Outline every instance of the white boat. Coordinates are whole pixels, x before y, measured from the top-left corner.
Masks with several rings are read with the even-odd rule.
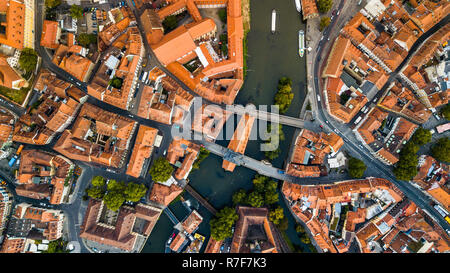
[[[272,33],[274,33],[276,29],[276,12],[274,8],[272,11],[271,29]]]
[[[295,2],[296,8],[298,12],[301,12],[301,8],[302,9],[300,0],[295,0]]]
[[[305,49],[304,44],[304,32],[303,30],[299,30],[299,53],[300,57],[303,57]]]

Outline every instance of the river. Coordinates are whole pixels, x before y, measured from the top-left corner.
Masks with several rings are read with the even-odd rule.
[[[300,58],[298,54],[298,30],[305,29],[305,25],[301,20],[301,16],[296,10],[294,0],[283,0],[279,1],[267,0],[251,0],[251,29],[247,37],[248,54],[247,59],[248,70],[246,80],[235,101],[236,103],[244,105],[251,103],[257,105],[271,105],[276,92],[279,79],[284,76],[292,78],[292,89],[294,93],[294,99],[286,115],[298,117],[305,97],[306,71],[305,58]],[[236,167],[233,173],[225,172],[222,168],[222,158],[212,154],[201,164],[200,169],[192,172],[189,177],[190,185],[206,198],[217,209],[232,205],[231,197],[234,192],[241,188],[248,189],[252,188],[252,180],[257,172],[241,167]],[[172,233],[173,225],[167,216],[163,213],[153,230],[142,252],[164,252],[165,242]],[[271,163],[277,167],[282,167],[287,156],[294,132],[293,128],[283,127],[286,138],[281,144],[281,155]],[[285,232],[294,244],[302,245],[295,231],[295,221],[283,201],[279,200],[289,221],[289,229]],[[203,215],[204,219],[197,232],[207,237],[202,248],[203,251],[209,238],[209,221],[211,214],[203,207],[199,206],[199,213]],[[245,154],[259,160],[264,159],[264,155],[260,150],[260,140],[249,141]],[[185,219],[189,211],[179,201],[169,206],[179,220]],[[274,8],[277,13],[276,30],[275,34],[271,34],[271,15]],[[185,192],[184,197],[196,206],[196,201]],[[216,143],[224,146],[228,146],[228,141],[223,140]]]

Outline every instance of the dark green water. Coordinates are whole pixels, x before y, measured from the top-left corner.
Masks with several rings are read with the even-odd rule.
[[[272,105],[279,78],[285,76],[292,79],[292,89],[294,93],[294,99],[286,115],[295,116],[299,115],[305,96],[306,75],[305,70],[305,58],[298,57],[298,30],[306,28],[296,10],[294,0],[251,0],[251,29],[247,36],[248,54],[247,60],[248,70],[244,86],[239,93],[235,102],[244,105],[251,103],[257,105]],[[232,205],[231,198],[233,193],[242,187],[247,190],[252,188],[252,180],[257,172],[241,167],[236,167],[233,173],[225,172],[222,168],[222,158],[212,154],[202,164],[200,169],[192,172],[189,178],[191,186],[207,199],[217,209]],[[163,213],[150,236],[148,241],[142,252],[164,252],[165,242],[172,233],[172,224],[167,216]],[[283,167],[294,132],[293,128],[283,127],[286,138],[281,144],[281,155],[271,163],[278,167]],[[279,204],[283,207],[289,222],[289,227],[286,233],[294,244],[302,245],[295,231],[295,221],[282,200]],[[245,154],[259,160],[264,159],[264,155],[260,150],[260,140],[249,141]],[[205,219],[197,232],[207,237],[203,249],[206,247],[206,243],[209,238],[209,221],[211,214],[204,208],[199,206],[199,211]],[[184,219],[188,212],[180,201],[169,206],[179,220]],[[276,34],[271,34],[271,18],[272,9],[277,10]],[[184,197],[194,203],[197,201],[185,193]],[[227,146],[229,141],[217,141],[219,145]]]

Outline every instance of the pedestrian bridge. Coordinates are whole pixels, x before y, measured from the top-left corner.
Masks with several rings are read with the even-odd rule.
[[[288,116],[257,109],[254,105],[248,104],[247,106],[237,105],[231,105],[233,106],[226,105],[222,105],[221,108],[227,111],[234,113],[238,115],[243,115],[247,113],[252,116],[260,120],[268,121],[274,123],[278,123],[289,126],[297,128],[305,128],[305,120],[298,118]]]

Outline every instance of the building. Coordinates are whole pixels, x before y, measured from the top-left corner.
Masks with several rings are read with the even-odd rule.
[[[25,4],[23,0],[6,0],[0,2],[0,14],[3,14],[0,18],[0,25],[2,26],[0,29],[0,44],[1,44],[21,50],[23,49],[24,45],[25,26],[26,10]]]
[[[399,154],[402,147],[410,138],[418,127],[419,126],[403,118],[394,116],[384,112],[377,108],[373,108],[368,114],[364,121],[359,124],[353,131],[354,131],[358,139],[364,143],[372,153],[376,157],[381,160],[384,164],[391,165],[396,163],[399,159]]]
[[[94,66],[94,63],[90,59],[86,58],[86,49],[80,48],[82,47],[78,45],[74,45],[68,46],[60,44],[57,48],[53,57],[52,62],[58,66],[62,69],[69,73],[79,80],[86,83]]]
[[[8,226],[7,233],[8,238],[20,238],[55,240],[61,238],[62,234],[64,219],[64,213],[58,210],[38,208],[26,203],[21,203],[16,206]]]
[[[338,152],[344,143],[342,138],[332,132],[328,134],[322,132],[318,134],[308,130],[302,129],[296,139],[292,155],[286,169],[286,173],[298,177],[319,177],[321,174],[320,166],[324,164],[325,155],[331,154],[333,156]]]
[[[125,117],[107,111],[87,103],[85,103],[81,109],[79,114],[73,125],[71,130],[65,130],[57,142],[54,149],[58,152],[71,159],[95,163],[106,166],[109,166],[117,168],[123,165],[126,155],[128,151],[131,138],[137,126],[137,122]]]
[[[238,206],[237,210],[239,217],[238,222],[237,220],[235,230],[232,241],[230,253],[281,253],[280,244],[277,238],[278,238],[274,233],[276,232],[273,223],[268,220],[268,208],[255,208]]]
[[[22,77],[15,69],[11,67],[7,60],[7,57],[0,54],[0,85],[11,89],[18,90],[23,87],[27,87],[28,86],[28,82],[24,79]]]
[[[188,234],[192,234],[196,231],[198,227],[201,223],[203,221],[203,217],[195,210],[193,210],[189,216],[181,223],[183,230],[187,232]]]
[[[81,105],[88,99],[85,93],[66,82],[57,78],[55,74],[43,69],[40,73],[34,89],[41,94],[36,104],[29,107],[26,113],[19,118],[14,127],[13,141],[21,142],[38,145],[44,145],[49,143],[57,133],[62,132],[74,119]]]
[[[149,9],[145,10],[141,17],[148,41],[158,58],[167,69],[195,92],[206,99],[216,103],[232,104],[243,83],[243,39],[244,35],[240,0],[213,0],[209,1],[199,0],[180,0],[172,2],[157,12]],[[216,34],[216,26],[213,20],[208,18],[202,18],[197,8],[222,7],[226,5],[227,12],[228,58],[221,59],[212,47],[210,40]],[[194,22],[183,25],[168,33],[164,33],[161,22],[166,16],[178,14],[186,9],[194,20]],[[192,74],[184,65],[192,61],[197,62],[200,67]]]
[[[142,40],[137,27],[128,27],[120,31],[111,38],[111,44],[108,43],[107,49],[102,55],[103,62],[88,86],[88,94],[100,100],[126,110],[129,109],[131,101],[136,90],[139,73],[145,51]],[[104,29],[99,35],[103,34],[108,31]]]
[[[54,50],[58,48],[59,44],[59,40],[61,36],[61,29],[58,22],[54,21],[44,20],[43,27],[43,29],[41,37],[40,45],[46,48],[52,49]]]
[[[149,205],[145,205],[140,203],[134,208],[126,206],[122,206],[115,217],[106,217],[107,208],[101,200],[90,199],[83,222],[80,228],[80,237],[84,239],[128,251],[138,251],[136,244],[138,238],[147,238],[150,234],[158,219],[162,211],[161,209]]]
[[[169,146],[167,153],[167,158],[169,162],[177,167],[177,169],[175,172],[174,177],[179,180],[186,179],[190,172],[192,168],[193,164],[197,158],[200,151],[200,146],[184,139],[178,139],[174,138]]]
[[[250,135],[253,124],[256,118],[248,114],[244,114],[241,118],[231,139],[228,146],[229,149],[241,154],[244,154]],[[224,159],[222,166],[225,170],[232,172],[237,164],[233,163]]]
[[[148,161],[151,157],[153,150],[154,145],[157,138],[158,131],[157,129],[142,125],[140,125],[133,150],[131,156],[129,160],[129,164],[127,168],[126,174],[135,177],[146,176],[142,174],[148,169],[143,167],[150,162]]]
[[[11,208],[13,199],[13,195],[9,192],[7,188],[3,186],[0,186],[0,235],[2,234],[5,229],[7,221],[7,219],[11,211]]]
[[[317,17],[319,16],[319,12],[316,3],[316,1],[312,0],[301,0],[301,6],[302,10],[303,20],[306,20]]]
[[[66,201],[71,186],[68,182],[71,178],[74,165],[72,162],[63,156],[59,155],[55,155],[50,153],[38,150],[24,150],[21,154],[19,169],[17,173],[17,183],[19,184],[16,188],[17,194],[31,198],[41,199],[49,197],[50,198],[49,202],[52,204],[60,204]],[[51,196],[47,196],[49,192]]]
[[[26,239],[27,238],[21,238],[9,237],[7,235],[3,242],[0,249],[0,253],[23,253],[25,249]]]
[[[169,185],[169,186],[158,183],[153,183],[153,185],[149,193],[149,195],[148,199],[156,204],[160,206],[167,206],[179,195],[183,192],[183,188],[182,188],[178,186],[173,183]]]
[[[353,180],[314,186],[303,186],[286,182],[283,183],[282,190],[285,198],[286,198],[295,217],[303,222],[309,230],[316,244],[325,252],[345,252],[351,242],[355,232],[356,224],[360,224],[366,222],[366,218],[371,218],[373,214],[378,213],[395,204],[399,203],[403,198],[403,193],[391,183],[387,180],[378,178],[369,178],[362,180]],[[357,209],[342,215],[342,205],[355,208],[361,207],[367,209]],[[339,220],[342,222],[340,233],[336,233],[336,228]],[[344,221],[339,219],[344,216]],[[366,199],[360,198],[366,195]],[[338,241],[336,237],[343,239]],[[383,204],[383,208],[382,206],[375,203]],[[348,244],[344,243],[345,240]]]
[[[144,118],[154,120],[166,124],[179,123],[181,124],[184,116],[189,110],[195,97],[183,89],[175,80],[168,76],[161,70],[157,67],[154,67],[149,73],[148,78],[150,81],[149,85],[144,86],[141,97],[137,115]]]

